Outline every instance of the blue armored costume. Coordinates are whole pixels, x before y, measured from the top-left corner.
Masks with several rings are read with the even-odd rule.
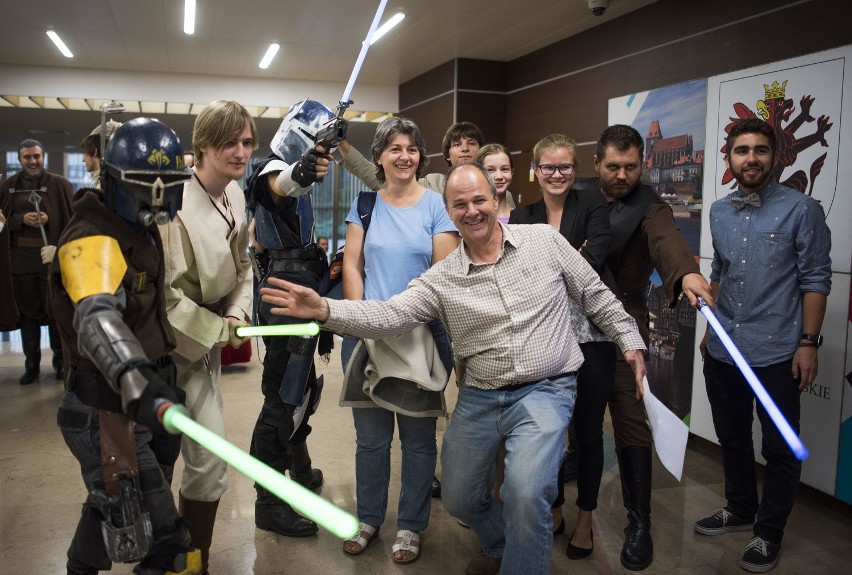
[[[316,246],[310,189],[316,174],[311,168],[320,154],[315,153],[312,136],[334,115],[317,101],[305,100],[294,105],[285,117],[272,143],[273,153],[255,169],[246,189],[248,207],[253,212],[256,240],[264,249],[262,265],[257,266],[260,290],[272,276],[317,290],[328,265],[325,253]],[[312,467],[305,440],[312,430],[307,421],[319,403],[323,377],[317,378],[314,363],[319,337],[264,337],[266,352],[263,362],[262,389],[264,402],[252,436],[250,454],[283,473],[288,470],[292,479],[311,489],[319,489],[323,480],[321,471]],[[257,496],[255,518],[257,527],[291,537],[310,536],[318,530],[315,523],[299,515],[287,505],[256,484]],[[256,310],[258,326],[298,322],[293,318],[272,314],[270,304],[258,300]]]

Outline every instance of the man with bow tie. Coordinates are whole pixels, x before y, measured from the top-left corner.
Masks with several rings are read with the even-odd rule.
[[[800,392],[814,382],[818,369],[818,349],[822,343],[821,328],[831,284],[830,234],[821,205],[809,196],[779,184],[770,177],[777,145],[773,128],[757,117],[736,122],[727,136],[725,162],[739,184],[737,190],[711,205],[710,220],[714,252],[710,285],[716,300],[715,314],[795,431],[799,432]],[[767,460],[762,499],[758,500],[752,436],[752,417],[755,402],[751,389],[716,334],[710,330],[701,343],[706,386],[716,432],[722,448],[726,506],[694,524],[696,533],[717,535],[733,531],[754,531],[739,565],[744,570],[762,573],[776,567],[786,520],[792,508],[801,475],[801,465],[758,401],[757,410],[762,430],[762,455]]]

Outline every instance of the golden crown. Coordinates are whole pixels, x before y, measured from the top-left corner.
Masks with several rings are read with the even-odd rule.
[[[778,81],[774,81],[771,86],[764,84],[765,94],[765,99],[783,99],[785,96],[786,86],[789,80],[785,80],[783,84],[779,85]]]

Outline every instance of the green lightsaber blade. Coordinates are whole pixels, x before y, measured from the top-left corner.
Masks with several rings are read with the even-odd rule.
[[[317,335],[320,330],[319,325],[315,322],[309,322],[311,323],[299,324],[268,325],[262,326],[242,326],[236,328],[235,333],[238,337],[269,336],[302,336],[307,337]]]
[[[342,539],[354,536],[358,531],[359,523],[357,518],[346,512],[275,470],[188,417],[185,407],[173,405],[163,413],[163,423],[168,432],[175,434],[181,432],[209,450],[224,461],[286,502],[299,512]]]

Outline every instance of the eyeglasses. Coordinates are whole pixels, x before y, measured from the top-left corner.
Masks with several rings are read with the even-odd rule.
[[[552,176],[557,170],[561,175],[568,176],[574,173],[575,165],[567,163],[558,165],[547,164],[540,164],[538,167],[541,173],[546,176]]]

